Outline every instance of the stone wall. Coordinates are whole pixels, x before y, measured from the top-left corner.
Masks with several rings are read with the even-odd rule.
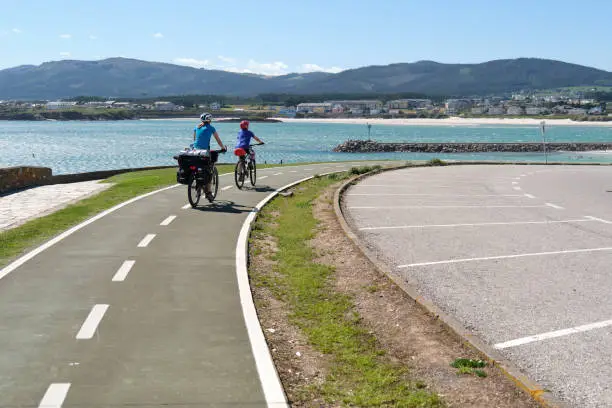
[[[51,180],[52,172],[50,168],[42,167],[35,167],[21,166],[19,167],[0,168],[0,193],[2,193],[13,190],[47,183]]]
[[[543,152],[543,147],[542,143],[382,143],[373,141],[359,140],[349,140],[334,148],[333,151],[338,152],[408,152],[431,153],[498,152]],[[548,151],[599,151],[612,150],[612,143],[547,143],[546,147]]]

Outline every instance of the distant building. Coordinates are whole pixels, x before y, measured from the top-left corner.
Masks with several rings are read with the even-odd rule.
[[[448,99],[445,103],[446,113],[449,115],[458,114],[458,113],[467,111],[471,109],[473,102],[468,99]]]
[[[531,106],[530,107],[526,107],[525,112],[528,115],[542,115],[547,113],[547,109],[543,107]]]
[[[486,109],[484,106],[478,106],[471,108],[471,113],[475,115],[481,115],[485,113]]]
[[[567,111],[567,114],[572,115],[586,115],[587,113],[587,109],[581,108],[572,108]]]
[[[397,100],[392,100],[387,102],[386,107],[388,109],[411,109],[409,110],[427,109],[433,107],[432,101],[428,99],[399,99]]]
[[[323,103],[301,103],[297,105],[297,113],[327,113],[331,112],[332,108],[332,103],[327,102]]]
[[[505,110],[503,106],[492,106],[488,108],[487,114],[490,115],[501,115],[505,114]]]
[[[325,101],[333,106],[338,105],[342,107],[345,112],[348,111],[355,115],[368,114],[377,114],[382,109],[383,105],[382,101],[376,100],[338,100],[334,101]]]
[[[214,102],[210,104],[210,109],[213,111],[217,111],[221,109],[221,103],[217,102]]]
[[[289,117],[295,117],[297,110],[296,112],[296,108],[292,107],[287,107],[285,108],[281,108],[278,112],[278,113],[280,116]]]
[[[524,110],[522,107],[518,106],[509,106],[506,113],[507,115],[520,116],[524,114]]]
[[[49,102],[44,106],[49,110],[67,109],[73,107],[77,104],[77,102],[59,101],[58,101],[51,101],[53,102]]]

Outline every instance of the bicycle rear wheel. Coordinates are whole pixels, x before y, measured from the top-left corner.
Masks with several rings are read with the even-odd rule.
[[[216,167],[216,166],[212,168],[211,175],[211,199],[210,197],[208,201],[212,203],[215,199],[217,195],[218,191],[219,180],[218,171]]]
[[[256,163],[254,159],[252,160],[251,161],[249,167],[249,172],[250,182],[252,186],[255,186],[256,182]]]
[[[192,176],[190,181],[188,185],[188,199],[193,209],[197,206],[200,200],[202,193],[202,187],[195,177]]]
[[[240,158],[236,164],[234,173],[235,179],[235,183],[238,189],[242,189],[242,188],[244,184],[244,177],[243,162]]]

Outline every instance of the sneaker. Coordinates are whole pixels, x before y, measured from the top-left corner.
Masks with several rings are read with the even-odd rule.
[[[214,197],[212,193],[210,192],[206,192],[205,195],[206,199],[212,202],[214,199]]]

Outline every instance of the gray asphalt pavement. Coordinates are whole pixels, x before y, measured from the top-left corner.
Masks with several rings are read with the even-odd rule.
[[[0,407],[39,407],[44,402],[50,407],[170,406],[175,407],[266,406],[244,322],[236,280],[235,254],[236,242],[242,224],[254,205],[275,189],[309,175],[350,168],[347,163],[258,170],[258,187],[238,191],[235,186],[220,192],[213,205],[205,201],[196,209],[182,209],[187,202],[186,186],[169,189],[128,205],[79,230],[40,254],[0,280]],[[233,176],[221,176],[221,187],[233,186]],[[155,234],[146,246],[137,247],[148,234]],[[177,216],[166,225],[159,225],[173,215]],[[126,260],[135,262],[124,267]]]
[[[612,407],[612,257],[612,191],[612,166],[452,166],[448,167],[397,170],[370,177],[347,191],[346,209],[350,222],[367,245],[376,251],[380,259],[417,288],[422,295],[459,320],[468,329],[501,352],[528,375],[573,407]]]

